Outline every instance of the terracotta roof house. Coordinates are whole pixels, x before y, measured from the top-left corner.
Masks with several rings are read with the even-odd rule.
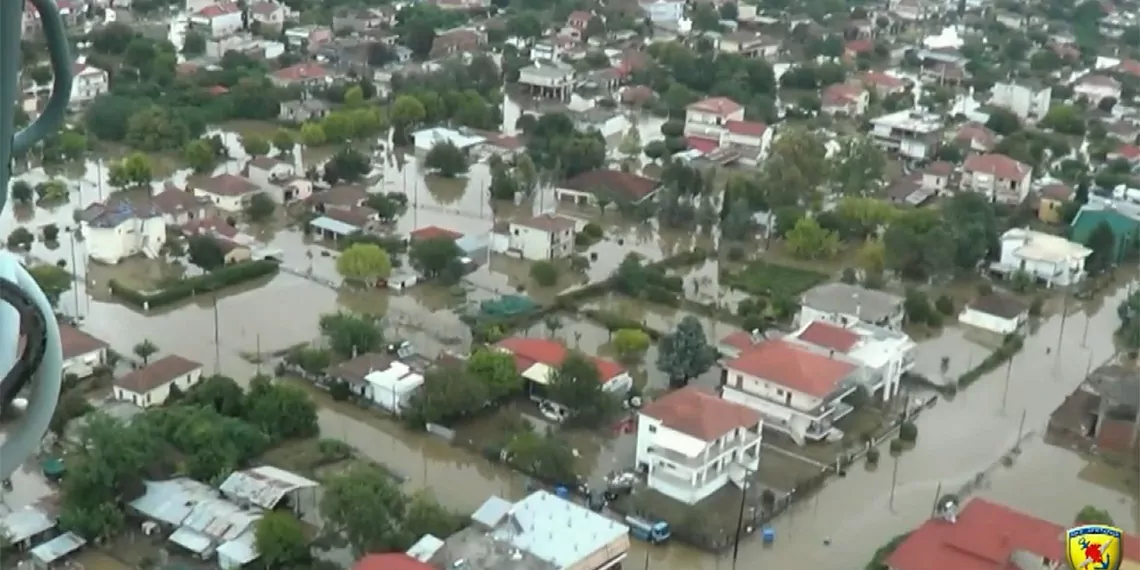
[[[991,201],[1013,205],[1021,204],[1029,194],[1033,169],[1029,166],[1005,155],[996,153],[969,156],[962,167],[963,174],[959,190],[978,192],[988,197]]]
[[[647,474],[647,486],[686,504],[697,503],[752,469],[758,468],[762,424],[760,413],[746,406],[724,400],[712,392],[692,385],[668,393],[645,406],[639,411],[636,451],[636,465]],[[684,458],[686,467],[684,471],[671,467]]]
[[[929,519],[907,537],[885,561],[885,566],[893,570],[1006,570],[1018,568],[1054,568],[1068,565],[1064,538],[1066,527],[982,498],[976,498],[969,501],[959,512]],[[1140,561],[1140,537],[1128,535],[1120,540],[1124,561]]]
[[[352,570],[435,570],[435,568],[429,564],[422,562],[404,553],[388,553],[384,554],[370,554],[358,561],[353,565]]]
[[[823,89],[821,97],[821,110],[829,115],[842,114],[849,116],[859,116],[865,112],[869,99],[868,93],[860,83],[840,83],[827,86]]]
[[[329,77],[328,71],[322,66],[316,63],[310,62],[303,62],[279,70],[270,74],[270,80],[275,84],[282,87],[322,83]]]
[[[419,228],[409,233],[409,239],[413,241],[433,239],[448,239],[454,241],[464,236],[458,232],[437,226],[432,225]]]
[[[879,71],[867,71],[859,77],[863,84],[874,91],[881,97],[903,92],[910,88],[910,82]]]
[[[208,178],[193,178],[188,184],[196,197],[206,199],[218,209],[228,212],[240,212],[253,194],[259,193],[261,189],[256,185],[246,178],[227,173]]]
[[[514,358],[517,372],[528,381],[528,393],[535,398],[541,397],[552,376],[570,352],[562,343],[548,339],[524,337],[509,337],[496,344],[498,350],[511,354]],[[620,365],[612,361],[596,357],[588,357],[596,366],[600,380],[605,391],[621,394],[627,393],[632,386],[632,379],[628,371]]]
[[[200,382],[202,371],[202,364],[174,355],[170,355],[154,361],[115,380],[113,388],[113,395],[116,399],[131,402],[141,407],[159,406],[165,402],[174,387],[184,392]]]
[[[96,367],[104,363],[109,345],[105,342],[78,329],[64,323],[59,323],[59,329],[64,361],[63,366],[64,375],[72,374],[81,378],[87,377],[94,373]]]
[[[998,135],[980,123],[971,122],[963,125],[955,132],[953,140],[961,144],[965,145],[967,149],[973,152],[988,152],[996,145]]]
[[[469,29],[456,29],[440,33],[434,40],[429,56],[434,59],[460,53],[478,52],[482,44],[482,37],[477,31]]]
[[[853,411],[853,407],[842,400],[859,387],[857,366],[845,360],[835,358],[785,340],[766,340],[740,353],[735,357],[722,362],[723,397],[727,400],[745,405],[760,412],[767,427],[785,433],[801,445],[809,441],[818,441],[832,436],[833,423]]]
[[[556,198],[563,202],[585,205],[597,205],[600,197],[611,202],[638,203],[652,198],[657,191],[659,184],[657,180],[630,173],[614,170],[594,170],[582,173],[562,183],[555,191]]]

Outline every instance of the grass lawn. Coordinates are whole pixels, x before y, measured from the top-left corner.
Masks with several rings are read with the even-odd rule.
[[[753,260],[740,270],[726,272],[722,277],[723,282],[734,288],[759,296],[772,297],[780,296],[794,298],[811,288],[827,280],[829,276],[822,272],[779,264],[763,260]]]

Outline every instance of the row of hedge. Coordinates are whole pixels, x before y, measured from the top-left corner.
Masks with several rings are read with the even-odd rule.
[[[202,275],[182,279],[166,288],[154,291],[140,291],[113,279],[108,284],[113,297],[126,303],[147,310],[153,309],[174,303],[202,294],[216,291],[262,277],[275,274],[279,268],[278,262],[271,260],[255,260],[228,265]]]
[[[988,356],[972,369],[962,374],[957,381],[957,388],[963,389],[974,383],[985,374],[1008,362],[1024,348],[1024,339],[1016,333],[1011,333],[1004,338],[1002,344]]]

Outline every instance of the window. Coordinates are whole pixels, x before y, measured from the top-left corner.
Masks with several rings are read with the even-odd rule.
[[[790,405],[791,399],[791,394],[792,393],[788,392],[784,394],[785,401],[784,399],[785,405]]]
[[[649,425],[648,427],[648,431],[651,433],[656,433],[657,430],[656,426],[652,425]]]
[[[777,388],[776,391],[776,393],[778,397],[782,397],[784,395],[784,391],[781,389]]]

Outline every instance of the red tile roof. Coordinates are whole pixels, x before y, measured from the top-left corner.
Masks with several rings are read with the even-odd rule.
[[[868,71],[861,76],[863,82],[879,87],[890,89],[897,89],[907,86],[907,81],[887,74],[882,72],[874,71]]]
[[[689,136],[685,137],[688,148],[707,154],[715,150],[719,147],[719,141],[703,137]]]
[[[1140,77],[1140,62],[1133,60],[1123,60],[1118,64],[1117,69],[1118,71],[1135,76]]]
[[[430,565],[420,561],[404,553],[389,553],[385,554],[371,554],[366,556],[360,560],[353,566],[352,570],[436,570]]]
[[[540,215],[517,220],[515,224],[550,233],[556,233],[571,230],[575,227],[575,223],[572,219],[547,213]]]
[[[719,341],[720,344],[732,347],[738,350],[743,351],[751,348],[758,343],[754,342],[753,335],[747,331],[736,331],[724,337]]]
[[[59,325],[61,345],[64,359],[68,359],[94,352],[108,347],[107,343],[84,332],[74,327],[61,323]]]
[[[455,240],[461,238],[464,234],[447,229],[432,225],[416,229],[409,233],[409,237],[414,240],[422,240],[442,238],[446,239]]]
[[[540,363],[550,367],[559,367],[569,352],[564,345],[556,341],[545,339],[521,337],[510,337],[499,342],[496,346],[510,352],[515,358],[517,370],[521,373],[536,363]],[[606,382],[624,373],[626,369],[611,361],[595,357],[591,358],[598,370],[600,380]]]
[[[273,73],[276,78],[282,81],[291,82],[315,79],[322,79],[328,76],[327,70],[323,67],[314,63],[305,62],[281,69]]]
[[[634,174],[613,170],[595,170],[582,173],[560,184],[564,188],[584,192],[601,192],[619,196],[624,195],[627,199],[640,200],[655,191],[659,183],[655,180]]]
[[[815,321],[810,324],[796,337],[800,340],[820,347],[845,353],[858,344],[861,337],[849,330],[832,324],[820,321]]]
[[[1010,562],[1010,555],[1016,551],[1025,551],[1065,565],[1066,556],[1063,544],[1064,527],[980,498],[972,499],[962,510],[954,523],[939,519],[928,520],[912,533],[886,560],[886,565],[894,570],[1004,570],[1017,568]],[[1140,560],[1140,537],[1129,536],[1121,541],[1124,558],[1130,560]]]
[[[711,97],[691,104],[687,107],[687,111],[692,111],[715,114],[722,116],[726,116],[737,112],[743,110],[742,106],[736,102],[726,97]]]
[[[738,357],[724,363],[725,367],[768,381],[805,394],[821,398],[830,394],[842,380],[855,369],[854,365],[827,357],[793,345],[781,340],[769,340],[741,353]]]
[[[955,135],[955,140],[961,142],[976,143],[987,150],[993,147],[996,142],[997,137],[995,133],[980,123],[972,122],[964,125],[958,129]]]
[[[661,421],[664,426],[710,443],[738,428],[750,428],[759,425],[760,416],[757,411],[737,403],[727,401],[694,385],[690,385],[684,388],[671,392],[647,405],[641,410],[642,414]]]
[[[140,395],[144,395],[149,392],[176,379],[181,376],[202,367],[201,364],[176,355],[170,355],[153,362],[144,367],[129,373],[115,380],[114,385]]]
[[[968,157],[963,167],[968,172],[990,174],[999,179],[1019,181],[1030,173],[1030,167],[1014,159],[1002,154],[990,153],[989,154],[975,155]]]
[[[1069,200],[1073,196],[1073,191],[1069,186],[1059,183],[1047,185],[1038,190],[1042,197],[1049,198],[1054,200],[1065,201]]]
[[[765,123],[753,121],[743,121],[731,120],[726,122],[725,127],[730,133],[747,136],[754,136],[758,137],[763,135],[767,131],[767,126]]]
[[[241,8],[236,3],[226,2],[221,2],[204,7],[204,8],[198,11],[198,15],[208,18],[213,18],[229,14],[240,12]]]
[[[863,91],[862,85],[839,83],[827,86],[823,91],[821,98],[821,103],[825,106],[839,106],[848,104],[857,101]]]
[[[1112,154],[1130,161],[1140,159],[1140,147],[1129,144],[1120,144]]]
[[[195,188],[214,195],[235,197],[257,192],[260,188],[247,179],[231,174],[226,173],[206,179],[198,179],[191,185]]]
[[[845,47],[846,52],[858,54],[861,53],[869,53],[874,50],[874,42],[869,39],[859,39],[857,40],[853,40],[847,43]]]

